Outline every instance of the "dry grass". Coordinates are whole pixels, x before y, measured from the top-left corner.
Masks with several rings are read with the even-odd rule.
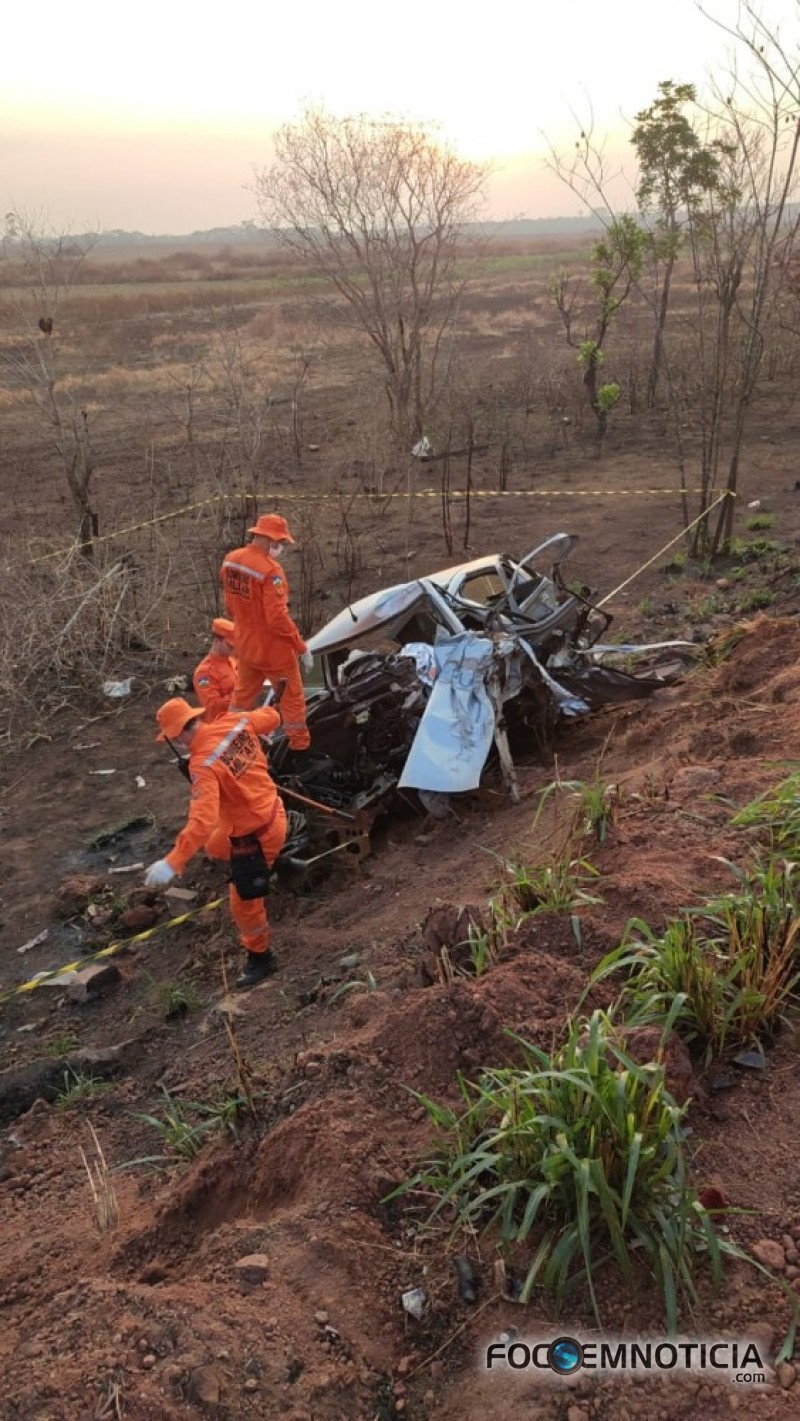
[[[86,1172],[91,1195],[93,1220],[98,1236],[103,1237],[115,1229],[119,1221],[119,1210],[117,1196],[111,1181],[109,1169],[97,1135],[91,1123],[89,1127],[94,1147],[94,1158],[89,1161],[82,1147],[80,1147],[81,1158]]]
[[[99,549],[97,561],[86,559],[77,549],[36,565],[30,557],[0,565],[0,748],[19,748],[45,733],[45,725],[61,710],[85,708],[102,701],[102,681],[124,677],[126,658],[148,652],[158,655],[161,642],[160,611],[171,569],[166,555],[140,567],[130,554],[117,552],[111,543],[106,550]]]

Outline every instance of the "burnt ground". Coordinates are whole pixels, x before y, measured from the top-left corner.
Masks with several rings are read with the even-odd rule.
[[[166,1149],[157,1131],[138,1116],[163,1110],[163,1092],[206,1103],[237,1093],[237,1065],[220,1012],[223,963],[237,965],[225,912],[213,911],[138,944],[116,958],[121,976],[102,997],[74,1005],[62,986],[16,996],[3,1009],[0,1025],[5,1061],[46,1096],[18,1115],[5,1090],[0,1185],[3,1201],[3,1417],[61,1420],[99,1416],[150,1417],[448,1418],[569,1416],[727,1417],[741,1408],[767,1418],[798,1415],[797,1386],[750,1393],[672,1384],[553,1386],[480,1377],[474,1364],[477,1345],[505,1328],[577,1331],[592,1324],[585,1298],[559,1319],[541,1302],[524,1309],[496,1292],[491,1241],[419,1233],[419,1210],[381,1202],[414,1168],[430,1139],[427,1120],[412,1091],[452,1100],[457,1072],[508,1059],[507,1026],[546,1048],[558,1038],[590,971],[635,913],[654,924],[729,878],[720,857],[743,861],[751,847],[745,833],[730,826],[731,811],[780,777],[777,763],[800,756],[800,632],[794,619],[760,618],[725,661],[644,702],[600,714],[564,735],[557,750],[561,777],[591,779],[602,753],[602,775],[624,791],[607,844],[593,851],[604,902],[583,910],[581,947],[561,918],[530,919],[483,977],[436,978],[425,921],[436,904],[482,904],[499,880],[496,855],[532,861],[544,845],[531,830],[537,791],[552,779],[552,766],[523,765],[521,803],[512,807],[492,779],[455,822],[399,821],[378,831],[375,855],[302,895],[275,898],[273,917],[282,973],[262,989],[227,998],[236,1046],[255,1094],[256,1114],[207,1139],[194,1161],[139,1164]],[[70,959],[75,946],[121,936],[120,913],[142,899],[139,875],[110,877],[108,869],[156,855],[179,824],[185,789],[148,736],[154,695],[34,748],[5,795],[4,983]],[[692,1170],[697,1185],[719,1187],[742,1213],[729,1216],[732,1237],[743,1244],[800,1237],[796,1150],[800,1108],[795,1035],[782,1033],[763,1075],[743,1071],[725,1092],[700,1091],[692,1112]],[[706,1280],[686,1331],[756,1331],[773,1354],[790,1316],[782,1290],[744,1264],[733,1264],[718,1295]],[[608,1330],[621,1333],[661,1323],[652,1288],[622,1289],[608,1273],[601,1289]],[[81,1151],[92,1153],[91,1125],[111,1167],[120,1210],[117,1228],[97,1238]],[[57,894],[59,879],[79,873],[97,876],[94,919]],[[52,1100],[70,1061],[79,1076],[108,1076],[106,1090],[71,1102]],[[461,1249],[473,1259],[482,1287],[477,1306],[459,1300],[451,1256]],[[192,1010],[166,1020],[163,982],[193,983]],[[140,808],[152,819],[89,851],[85,840]],[[183,881],[203,903],[222,891],[212,869],[197,862]],[[403,1313],[400,1294],[424,1286],[429,1303],[419,1323]],[[117,1062],[90,1068],[75,1053],[121,1045]],[[241,1277],[238,1260],[266,1255],[258,1282]],[[50,937],[19,959],[13,948],[45,925]],[[115,768],[115,775],[88,779],[89,768]]]

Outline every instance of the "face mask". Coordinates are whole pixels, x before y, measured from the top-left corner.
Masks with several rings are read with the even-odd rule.
[[[275,544],[270,544],[270,555],[274,558],[280,558],[284,551],[285,545],[284,543],[279,543]]]

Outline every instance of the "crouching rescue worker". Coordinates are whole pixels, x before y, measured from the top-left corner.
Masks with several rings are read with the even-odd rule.
[[[287,579],[279,561],[287,543],[294,543],[285,519],[277,514],[261,515],[255,525],[247,530],[254,536],[251,544],[231,552],[224,560],[220,574],[227,610],[234,623],[234,636],[237,658],[237,673],[231,708],[250,709],[260,699],[265,678],[275,686],[285,680],[281,706],[283,724],[291,751],[304,751],[309,748],[310,738],[306,723],[305,695],[298,660],[306,672],[313,666],[313,657],[289,613],[288,607],[289,589]]]
[[[233,643],[234,623],[227,618],[215,618],[211,624],[212,639],[210,651],[195,669],[192,682],[194,691],[204,710],[206,723],[211,723],[228,711],[234,689],[236,677],[235,648]]]
[[[144,876],[147,887],[163,887],[182,872],[201,847],[230,860],[230,909],[248,959],[236,987],[252,987],[276,970],[277,960],[272,950],[266,904],[270,868],[285,842],[287,823],[285,810],[269,772],[259,736],[271,734],[281,722],[278,712],[269,706],[245,713],[225,713],[208,725],[203,710],[190,706],[183,698],[173,698],[161,706],[155,717],[160,728],[157,741],[169,740],[188,752],[192,795],[186,824],[166,858],[151,865]]]

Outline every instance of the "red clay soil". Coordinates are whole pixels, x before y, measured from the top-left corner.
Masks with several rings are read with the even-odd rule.
[[[478,1347],[512,1326],[522,1336],[587,1333],[594,1325],[587,1299],[579,1295],[560,1318],[540,1299],[525,1309],[498,1291],[492,1240],[422,1233],[427,1200],[386,1200],[431,1147],[430,1127],[415,1092],[453,1103],[457,1077],[513,1058],[508,1027],[546,1049],[559,1040],[595,963],[614,946],[631,915],[659,926],[670,913],[732,880],[723,860],[745,862],[753,840],[730,824],[732,811],[782,776],[776,762],[800,759],[800,627],[795,621],[759,618],[725,660],[644,702],[603,713],[563,734],[557,752],[562,779],[591,779],[602,751],[602,777],[621,786],[619,809],[605,844],[588,850],[602,877],[587,886],[604,900],[581,911],[580,947],[568,918],[528,918],[496,963],[478,979],[439,970],[430,910],[438,904],[483,906],[501,877],[497,857],[530,862],[543,851],[553,820],[532,827],[537,791],[553,779],[553,765],[522,767],[523,800],[512,807],[494,781],[454,821],[411,820],[383,829],[376,854],[350,872],[340,869],[309,894],[274,899],[275,943],[283,964],[280,975],[252,993],[228,998],[235,1044],[256,1097],[256,1113],[207,1138],[195,1160],[136,1163],[165,1151],[164,1139],[141,1115],[163,1113],[165,1090],[189,1102],[213,1102],[237,1090],[236,1061],[220,1010],[222,960],[234,972],[237,957],[225,910],[210,912],[117,956],[122,979],[83,1006],[51,987],[15,997],[0,1013],[0,1040],[8,1069],[40,1082],[45,1097],[15,1119],[0,1077],[2,1240],[0,1244],[0,1416],[17,1421],[63,1421],[243,1418],[477,1421],[488,1416],[553,1421],[800,1416],[800,1384],[786,1368],[761,1391],[686,1381],[574,1381],[480,1372]],[[56,888],[65,873],[98,873],[113,892],[99,895],[106,939],[119,936],[119,913],[141,896],[139,875],[108,877],[109,854],[148,861],[164,848],[181,819],[186,787],[141,730],[159,697],[155,693],[52,744],[36,746],[6,795],[3,986],[68,959],[93,930],[85,915],[55,918]],[[796,1037],[784,1029],[763,1073],[741,1071],[724,1093],[700,1086],[690,1110],[693,1180],[700,1187],[718,1187],[741,1213],[728,1215],[729,1236],[747,1247],[766,1237],[783,1249],[783,1281],[798,1292],[800,1088]],[[791,1317],[782,1288],[744,1263],[728,1265],[720,1294],[701,1278],[699,1304],[681,1320],[687,1334],[755,1335],[772,1358]],[[127,1042],[106,1090],[67,1105],[56,1102],[47,1063],[109,1046]],[[655,1332],[663,1322],[653,1285],[623,1286],[610,1272],[601,1278],[600,1301],[609,1334]],[[81,1150],[93,1158],[92,1126],[113,1171],[119,1223],[98,1237]],[[141,796],[153,818],[107,851],[86,851],[87,837],[130,816],[132,776],[148,781]],[[164,982],[191,980],[204,1005],[166,1020]],[[467,1252],[479,1278],[478,1302],[460,1300],[452,1255]],[[183,880],[203,903],[222,891],[214,870],[198,861]],[[69,822],[46,817],[32,833],[31,806],[69,804]],[[419,1286],[427,1296],[420,1321],[403,1311],[401,1294]],[[49,938],[20,958],[13,949],[46,926]],[[106,764],[118,773],[90,780],[86,770]]]

